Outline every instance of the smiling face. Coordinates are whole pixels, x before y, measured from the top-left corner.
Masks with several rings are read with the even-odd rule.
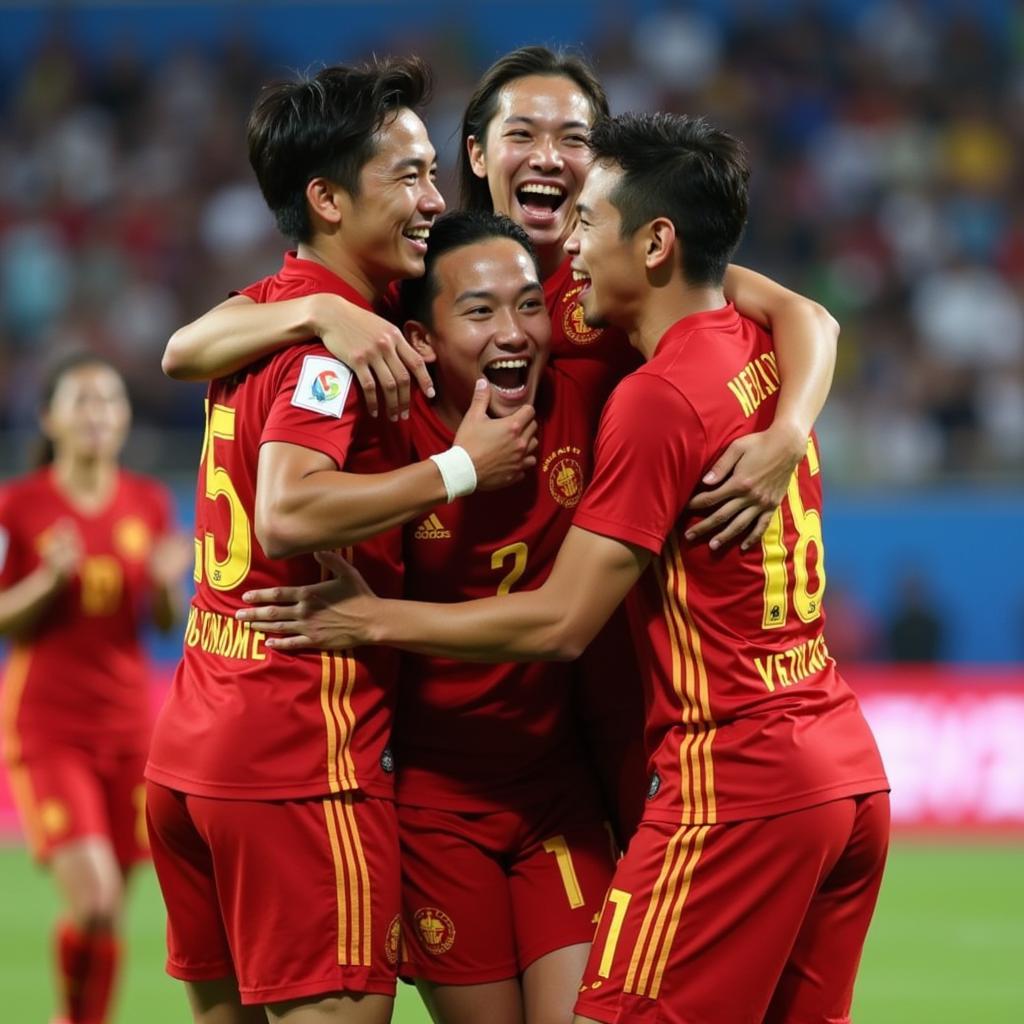
[[[598,163],[593,166],[577,203],[578,221],[565,245],[565,251],[571,256],[574,279],[586,281],[586,287],[578,294],[585,321],[591,327],[614,325],[629,330],[634,326],[641,299],[648,287],[644,235],[642,231],[626,238],[621,237],[621,216],[610,198],[623,173],[616,164]]]
[[[473,172],[488,181],[494,209],[521,224],[538,250],[561,246],[571,227],[574,205],[591,163],[586,136],[595,115],[589,98],[572,79],[562,75],[529,75],[510,82],[499,91],[496,113],[487,125],[483,138],[470,137],[467,143]]]
[[[363,278],[380,294],[392,280],[422,275],[430,224],[444,209],[444,202],[435,184],[436,155],[421,119],[410,109],[402,109],[378,131],[376,154],[361,168],[359,195],[354,197],[338,189],[337,200],[340,217],[339,241]]]
[[[116,371],[102,363],[92,364],[86,363],[65,371],[57,383],[51,400],[43,416],[43,430],[53,443],[58,457],[69,456],[73,459],[107,461],[116,461],[125,442],[131,419],[130,406],[123,381]]]
[[[439,396],[436,407],[443,421],[454,430],[469,407],[477,378],[485,377],[491,382],[490,414],[496,417],[506,416],[534,400],[548,352],[551,330],[542,289],[533,260],[518,242],[508,238],[496,237],[451,250],[440,256],[432,269],[437,294],[431,303],[432,325],[408,324],[406,330],[415,346],[428,362],[435,362],[435,379]]]

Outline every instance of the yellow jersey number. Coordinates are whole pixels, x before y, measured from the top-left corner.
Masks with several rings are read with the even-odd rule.
[[[526,569],[528,554],[528,546],[522,542],[515,542],[494,551],[491,558],[491,570],[501,570],[510,559],[512,566],[498,585],[497,596],[507,595],[522,576]]]
[[[222,559],[217,558],[215,537],[208,531],[195,539],[195,558],[194,579],[198,584],[205,577],[212,589],[226,591],[238,587],[250,572],[252,552],[252,536],[250,520],[227,470],[216,462],[217,441],[234,442],[236,434],[234,408],[216,404],[211,408],[207,405],[207,419],[201,457],[205,483],[205,497],[212,501],[223,499],[228,503],[230,525],[226,542],[226,556]]]
[[[792,599],[793,608],[802,622],[809,623],[820,617],[826,581],[823,559],[822,519],[817,509],[805,509],[799,488],[797,471],[793,473],[784,501],[775,512],[762,538],[764,581],[764,600],[763,629],[776,629],[786,626],[789,611],[787,558],[789,554],[785,545],[783,525],[783,508],[788,504],[797,534],[792,560],[794,579]],[[807,456],[811,476],[819,474],[820,466],[813,439],[808,439]],[[813,593],[809,588],[810,574],[808,566],[810,550],[812,543],[816,554],[817,585]]]

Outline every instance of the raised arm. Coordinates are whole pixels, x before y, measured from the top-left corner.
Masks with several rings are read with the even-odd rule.
[[[725,295],[740,311],[772,332],[782,382],[774,422],[767,430],[742,437],[730,444],[704,476],[702,483],[715,489],[699,492],[688,506],[693,511],[715,510],[691,527],[686,536],[690,540],[711,535],[710,544],[714,549],[741,536],[744,549],[758,541],[786,492],[792,473],[805,453],[807,439],[827,397],[835,364],[839,325],[822,306],[753,271],[730,264],[725,277]]]
[[[65,587],[82,559],[82,544],[77,530],[71,523],[58,523],[49,531],[45,540],[40,564],[27,575],[0,592],[0,635],[16,635],[29,630]]]
[[[258,464],[254,529],[265,554],[276,559],[325,548],[347,546],[390,529],[447,501],[446,484],[435,462],[429,459],[392,471],[373,474],[357,474],[338,471],[332,458],[320,452],[290,443],[274,441],[262,444]],[[507,418],[490,419],[486,413],[490,389],[481,381],[454,441],[471,457],[478,489],[493,489],[513,483],[536,464],[536,424],[532,407],[523,407]]]
[[[242,295],[234,296],[174,333],[168,343],[161,362],[163,373],[177,380],[204,380],[229,375],[257,360],[290,345],[318,336],[333,355],[351,368],[365,394],[370,415],[378,414],[378,383],[389,415],[393,419],[408,413],[411,374],[428,397],[434,393],[427,367],[395,325],[333,293],[317,293],[307,296],[270,303],[257,303]]]
[[[573,526],[565,538],[547,582],[535,590],[455,604],[383,600],[373,596],[355,570],[334,556],[319,556],[337,575],[333,581],[302,588],[273,588],[244,595],[250,603],[274,602],[268,606],[247,608],[237,612],[237,618],[264,623],[260,628],[274,635],[267,643],[282,650],[313,646],[329,650],[365,644],[388,645],[423,654],[482,662],[570,660],[579,656],[642,574],[651,557],[649,552]]]

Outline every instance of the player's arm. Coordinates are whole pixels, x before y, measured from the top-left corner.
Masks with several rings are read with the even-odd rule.
[[[378,414],[378,383],[389,415],[394,419],[409,409],[410,373],[429,397],[434,391],[427,367],[396,326],[334,293],[316,293],[308,296],[268,303],[256,303],[245,295],[235,295],[173,334],[167,345],[161,363],[164,374],[179,380],[205,380],[229,375],[257,360],[299,342],[318,336],[333,355],[351,368],[365,394],[370,415]]]
[[[688,540],[710,535],[713,548],[742,536],[744,548],[759,540],[787,489],[792,473],[805,453],[807,439],[827,397],[834,372],[839,325],[824,307],[749,269],[730,265],[726,273],[724,294],[745,315],[772,332],[781,381],[774,422],[767,430],[748,435],[731,443],[703,477],[703,484],[714,487],[695,496],[689,506],[692,511],[715,511],[691,527],[687,534]]]
[[[291,443],[270,440],[260,447],[255,504],[255,534],[268,557],[281,558],[331,547],[352,545],[405,522],[449,500],[446,483],[435,461],[428,459],[397,470],[375,474],[357,474],[338,471],[336,462],[326,453]],[[465,450],[472,462],[478,489],[495,489],[515,482],[536,463],[536,424],[532,407],[523,407],[511,416],[491,420],[486,413],[490,389],[482,381],[455,437],[455,444]]]
[[[41,553],[41,563],[25,576],[0,592],[0,635],[14,635],[23,633],[32,627],[70,580],[82,559],[82,546],[77,530],[69,523],[58,523],[48,532]]]
[[[270,605],[241,609],[238,618],[262,623],[271,646],[286,649],[314,646],[325,649],[340,649],[364,644],[387,645],[422,654],[484,662],[575,659],[585,649],[641,575],[652,557],[649,551],[573,526],[564,540],[551,573],[543,585],[535,590],[455,604],[383,600],[372,594],[356,571],[336,556],[320,555],[321,561],[335,572],[336,579],[306,587],[271,589],[246,593],[245,600],[254,604],[270,601]]]

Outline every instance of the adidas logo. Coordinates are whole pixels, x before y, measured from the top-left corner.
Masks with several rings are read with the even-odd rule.
[[[451,531],[445,528],[436,514],[430,514],[416,529],[414,533],[414,539],[421,540],[427,540],[446,539],[452,536]]]

